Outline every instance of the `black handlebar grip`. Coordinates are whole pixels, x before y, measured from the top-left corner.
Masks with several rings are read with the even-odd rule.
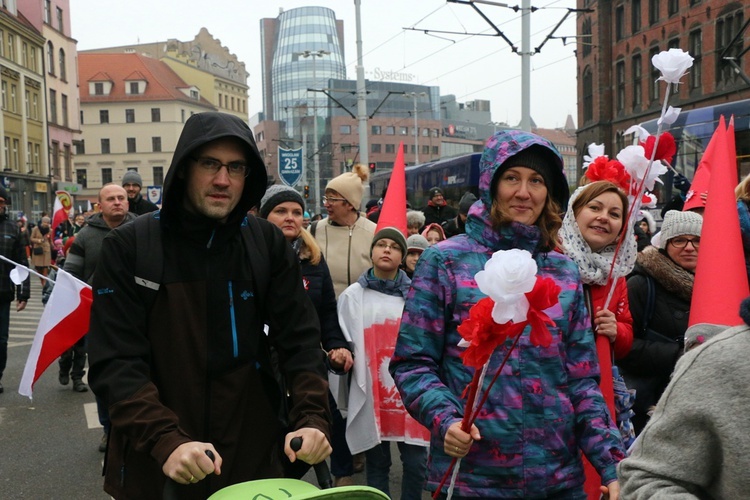
[[[329,489],[333,487],[333,484],[329,468],[327,463],[324,459],[323,461],[313,466],[318,483],[322,489]],[[301,449],[303,441],[302,437],[294,437],[290,442],[290,447],[293,451],[297,452]]]

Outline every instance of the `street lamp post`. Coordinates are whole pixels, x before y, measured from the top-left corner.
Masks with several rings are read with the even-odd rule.
[[[318,148],[319,148],[318,131],[318,122],[317,105],[314,100],[313,104],[314,120],[313,124],[314,146],[313,151],[314,197],[314,205],[316,213],[320,206],[320,174]],[[316,58],[326,55],[330,55],[330,51],[320,50],[312,51],[308,50],[294,54],[304,58],[312,57],[313,81],[313,86],[315,86],[316,78]]]
[[[404,95],[407,98],[413,99],[414,107],[413,114],[414,112],[414,132],[415,154],[415,164],[419,164],[419,155],[418,132],[417,101],[419,97],[425,97],[427,94],[424,92],[411,92]]]

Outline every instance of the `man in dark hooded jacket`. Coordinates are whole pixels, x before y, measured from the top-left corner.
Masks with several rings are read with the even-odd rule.
[[[141,219],[112,231],[103,241],[100,264],[95,275],[89,346],[91,387],[108,405],[112,424],[105,466],[105,491],[116,498],[161,498],[168,477],[176,483],[178,498],[205,498],[225,486],[253,479],[283,476],[283,460],[301,460],[313,464],[324,460],[331,450],[328,440],[329,415],[318,319],[303,286],[297,259],[280,230],[262,220],[256,220],[264,241],[247,242],[243,227],[248,209],[258,204],[266,188],[266,171],[249,128],[239,117],[209,111],[191,116],[180,137],[164,186],[163,210],[148,217],[157,219],[163,254],[163,268],[160,284],[136,276],[136,251],[142,251],[144,241],[137,241]],[[288,414],[289,432],[283,429],[261,372],[265,361],[263,323],[270,325],[267,342],[274,346],[292,399]],[[253,277],[251,259],[261,259],[260,245],[267,245],[270,286],[262,287]],[[302,448],[295,453],[288,444],[295,435],[303,438]],[[158,289],[152,304],[142,298],[153,289]]]

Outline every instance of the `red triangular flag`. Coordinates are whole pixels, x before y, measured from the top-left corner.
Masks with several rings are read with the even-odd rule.
[[[27,360],[19,388],[19,394],[31,397],[33,385],[43,373],[47,367],[88,332],[92,296],[91,287],[59,268],[53,289],[40,320]]]
[[[733,122],[727,132],[723,115],[701,162],[707,162],[711,172],[709,195],[706,205],[701,234],[701,242],[691,304],[689,324],[708,323],[732,326],[744,323],[739,314],[740,302],[750,294],[746,271],[739,220],[734,190],[738,182]]]
[[[407,228],[406,209],[407,200],[406,195],[405,164],[404,164],[403,141],[398,146],[398,151],[387,189],[387,191],[379,214],[376,232],[386,227],[394,227],[400,230],[404,235],[408,234]]]

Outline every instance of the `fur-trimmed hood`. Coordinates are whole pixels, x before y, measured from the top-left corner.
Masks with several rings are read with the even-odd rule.
[[[695,275],[681,267],[673,261],[664,253],[655,247],[649,246],[642,252],[637,257],[635,272],[650,276],[664,288],[684,300],[689,302],[692,296],[692,292]]]

